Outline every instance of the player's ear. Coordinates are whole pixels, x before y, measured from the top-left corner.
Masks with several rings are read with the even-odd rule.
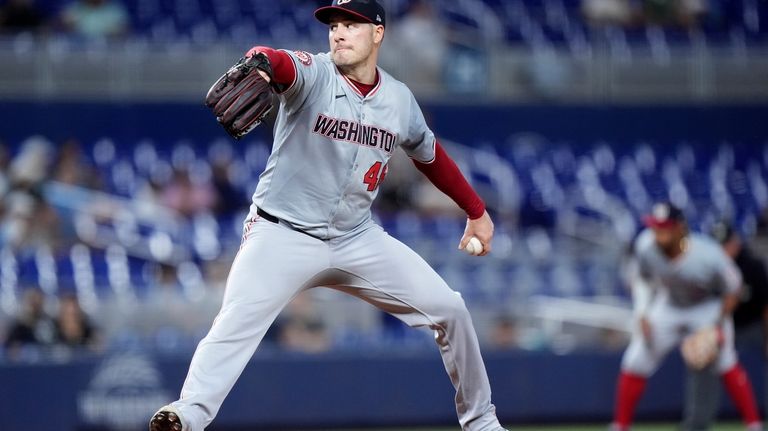
[[[384,26],[378,25],[374,27],[374,43],[379,44],[383,41],[384,33]]]

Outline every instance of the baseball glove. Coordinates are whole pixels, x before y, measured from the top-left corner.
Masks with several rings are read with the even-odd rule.
[[[236,139],[240,139],[256,127],[271,110],[273,106],[272,95],[272,86],[258,71],[266,72],[272,82],[272,70],[266,55],[261,52],[254,55],[243,57],[213,84],[206,95],[205,104],[212,110],[218,121],[230,135]]]
[[[681,346],[681,353],[684,360],[689,367],[696,370],[702,370],[714,362],[719,353],[722,342],[722,335],[720,329],[716,327],[707,327],[699,330],[685,337]]]

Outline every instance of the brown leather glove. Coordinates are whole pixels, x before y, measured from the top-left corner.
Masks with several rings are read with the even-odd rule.
[[[218,121],[230,135],[236,139],[240,139],[260,124],[263,119],[272,109],[273,103],[272,84],[258,72],[263,71],[271,80],[272,70],[267,56],[262,53],[258,53],[254,55],[242,58],[214,83],[208,92],[205,101],[206,106],[211,108]]]

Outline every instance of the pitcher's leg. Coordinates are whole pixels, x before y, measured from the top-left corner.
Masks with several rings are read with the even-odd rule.
[[[495,407],[492,403],[490,384],[482,358],[476,333],[468,310],[462,298],[454,292],[443,293],[443,298],[430,298],[430,304],[423,307],[425,318],[433,321],[430,327],[435,330],[435,339],[440,349],[444,365],[456,391],[455,402],[459,420],[464,430],[497,430],[501,428],[495,413]],[[411,315],[422,316],[418,312]],[[414,302],[418,308],[419,300]]]
[[[456,390],[456,409],[462,429],[469,431],[488,431],[501,429],[491,399],[491,389],[470,315],[461,296],[449,288],[439,275],[416,253],[375,226],[352,240],[332,248],[332,265],[349,273],[352,290],[342,289],[358,296],[397,317],[410,326],[428,326],[435,331],[435,337],[447,372]]]
[[[263,221],[256,223],[234,261],[228,277],[223,305],[208,334],[199,344],[193,357],[179,400],[171,404],[180,412],[186,430],[201,431],[213,420],[225,398],[255,351],[269,327],[280,312],[307,280],[328,266],[327,247],[322,242],[272,223]]]

